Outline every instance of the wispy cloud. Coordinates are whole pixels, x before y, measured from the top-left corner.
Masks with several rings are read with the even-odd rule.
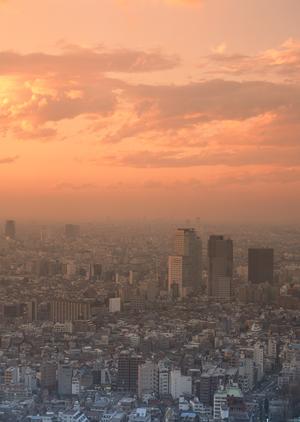
[[[11,164],[18,160],[19,157],[17,156],[13,156],[11,157],[0,157],[0,164]]]

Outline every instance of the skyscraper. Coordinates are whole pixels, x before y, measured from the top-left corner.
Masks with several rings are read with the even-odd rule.
[[[255,283],[262,283],[266,282],[273,283],[274,256],[274,250],[270,248],[250,248],[248,251],[248,281]]]
[[[233,243],[231,239],[225,239],[224,236],[217,235],[213,235],[209,237],[208,246],[208,295],[221,298],[230,298],[233,272]]]
[[[62,396],[67,395],[71,395],[72,393],[72,378],[73,372],[72,367],[68,364],[60,364],[58,367],[57,375],[58,387],[58,394]]]
[[[10,239],[15,239],[16,233],[16,225],[14,220],[7,220],[5,224],[5,237],[9,238]]]
[[[169,256],[168,267],[168,288],[174,297],[183,297],[201,286],[202,278],[202,244],[201,240],[197,235],[195,230],[191,228],[180,228],[176,230],[174,246],[174,255]]]
[[[118,366],[117,385],[118,389],[124,391],[135,393],[137,393],[138,389],[138,370],[139,366],[142,362],[142,357],[138,355],[133,354],[123,350],[120,354],[118,361]]]

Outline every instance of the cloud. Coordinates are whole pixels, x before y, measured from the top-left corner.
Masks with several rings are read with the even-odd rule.
[[[117,107],[118,93],[126,84],[120,80],[109,77],[106,73],[113,72],[121,73],[148,72],[170,69],[180,64],[177,56],[165,55],[157,49],[149,52],[121,49],[110,51],[100,47],[94,49],[72,45],[64,45],[61,54],[54,54],[38,53],[24,54],[8,51],[0,51],[0,114],[2,126],[0,130],[4,134],[9,131],[22,139],[39,138],[43,139],[53,137],[58,133],[55,124],[65,119],[72,119],[84,115],[106,116],[113,113]]]
[[[123,154],[119,154],[116,156],[107,156],[104,161],[108,165],[113,165],[136,168],[178,168],[223,166],[230,167],[259,166],[267,166],[274,165],[282,167],[300,167],[300,145],[296,150],[288,148],[284,149],[265,147],[260,148],[247,146],[248,147],[234,149],[230,148],[208,149],[204,149],[191,153],[184,150],[162,150],[156,151],[142,150],[135,152]],[[103,163],[103,159],[99,162]]]
[[[125,49],[107,50],[101,47],[93,48],[82,47],[77,45],[65,45],[61,54],[48,54],[40,52],[35,53],[23,54],[11,51],[4,51],[0,52],[0,75],[8,75],[27,74],[31,76],[44,74],[68,74],[71,72],[72,76],[79,75],[81,76],[86,74],[97,75],[107,72],[120,72],[129,73],[150,72],[170,69],[179,65],[179,59],[177,56],[165,55],[160,50],[147,51],[142,51]]]
[[[55,190],[63,190],[78,191],[94,189],[97,187],[95,184],[91,183],[86,183],[78,184],[67,182],[60,182],[53,186],[54,191]]]
[[[0,157],[0,164],[11,164],[15,162],[20,157],[16,156],[11,156],[13,157]]]
[[[214,75],[251,76],[258,75],[264,79],[267,75],[275,77],[283,80],[287,79],[291,81],[299,81],[300,61],[300,41],[292,38],[287,40],[276,48],[266,50],[252,56],[238,53],[229,53],[227,48],[218,48],[214,49],[213,53],[204,59],[200,65],[202,69],[206,69],[207,72]]]

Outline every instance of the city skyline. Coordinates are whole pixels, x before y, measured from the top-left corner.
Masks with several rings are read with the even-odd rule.
[[[108,216],[115,219],[200,217],[207,222],[296,223],[300,210],[300,200],[296,193],[300,187],[299,115],[300,83],[299,78],[300,54],[299,2],[295,0],[208,0],[100,0],[77,0],[76,5],[68,0],[8,0],[0,2],[0,108],[1,115],[0,186],[1,204],[0,219],[88,221],[102,219]]]

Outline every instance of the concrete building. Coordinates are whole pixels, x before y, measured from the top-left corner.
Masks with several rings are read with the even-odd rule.
[[[58,367],[57,377],[58,383],[58,394],[62,396],[72,395],[72,380],[73,372],[72,367],[68,364],[60,364]]]
[[[250,358],[246,358],[245,356],[242,356],[240,360],[238,376],[238,379],[239,385],[241,389],[244,393],[251,391],[254,387],[255,381],[255,369],[254,360]]]
[[[260,342],[256,342],[254,346],[254,360],[257,370],[257,381],[261,381],[264,375],[264,347]]]
[[[48,361],[50,362],[44,362],[41,366],[41,384],[42,388],[44,388],[52,390],[56,388],[56,374],[57,366],[55,362],[54,362]]]
[[[168,396],[170,393],[170,369],[163,363],[165,362],[159,362],[159,396],[161,397]]]
[[[68,321],[85,320],[90,319],[91,315],[90,304],[83,302],[61,301],[51,301],[50,304],[50,317],[53,322],[57,322],[64,323]]]
[[[177,399],[181,396],[185,394],[187,394],[191,395],[192,393],[192,377],[190,376],[186,376],[182,375],[180,370],[176,369],[170,371],[170,393],[171,394],[173,399]]]
[[[109,301],[109,312],[113,313],[122,311],[121,310],[121,298],[117,297],[118,298],[110,298]]]
[[[215,392],[214,397],[213,414],[214,420],[220,420],[222,415],[223,410],[227,408],[228,406],[228,399],[233,397],[236,398],[243,398],[243,396],[242,391],[237,387],[239,386],[230,386],[226,388],[222,386]]]
[[[159,377],[158,366],[155,362],[147,361],[143,364],[139,365],[138,372],[138,396],[141,397],[146,394],[152,394],[157,395],[159,391]]]

